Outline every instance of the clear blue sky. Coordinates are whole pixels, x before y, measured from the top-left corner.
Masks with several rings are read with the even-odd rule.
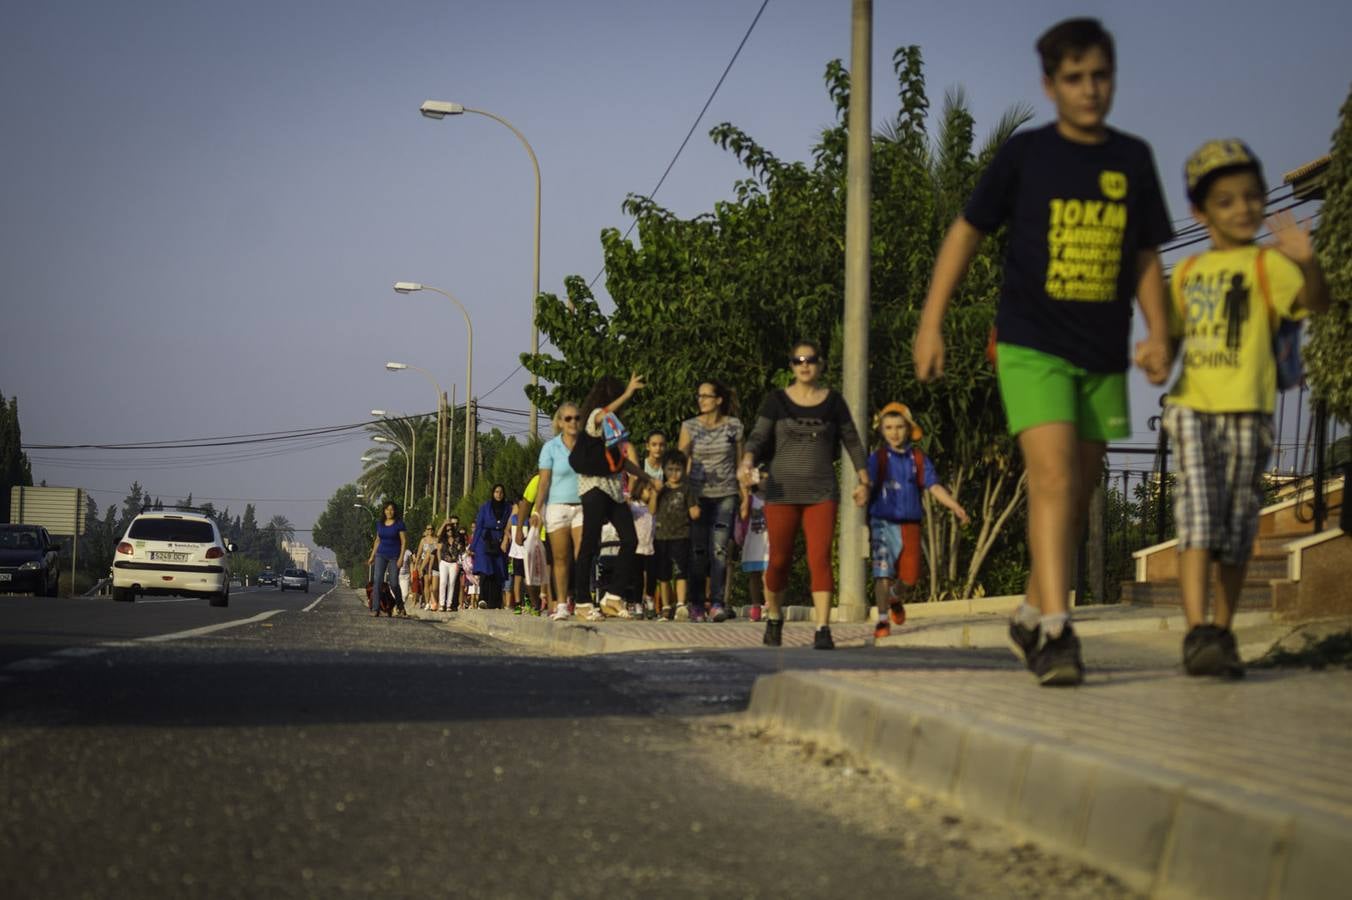
[[[387,359],[421,364],[463,397],[464,326],[457,312],[436,296],[396,297],[390,283],[411,279],[448,288],[469,306],[476,326],[476,390],[492,405],[526,409],[517,355],[528,348],[532,193],[528,158],[509,131],[481,116],[430,122],[416,112],[425,98],[454,100],[508,117],[532,140],[544,171],[542,289],[561,293],[565,275],[599,271],[601,228],[627,226],[619,207],[626,193],[651,190],[761,4],[760,0],[416,2],[46,0],[10,6],[0,38],[0,269],[5,275],[0,392],[18,398],[26,443],[75,443],[202,437],[361,421],[372,407],[416,411],[433,407],[433,389],[415,374],[383,372]],[[1028,101],[1046,119],[1032,42],[1047,25],[1070,14],[1100,15],[1119,41],[1119,87],[1112,123],[1153,142],[1174,219],[1185,216],[1179,173],[1185,155],[1204,138],[1239,134],[1255,146],[1272,177],[1325,153],[1352,73],[1346,59],[1352,4],[1301,0],[1280,4],[954,1],[942,4],[875,3],[875,120],[896,110],[890,53],[902,44],[921,44],[934,108],[948,86],[965,87],[981,132],[1010,104]],[[821,82],[827,60],[849,57],[850,0],[772,0],[717,98],[657,199],[681,216],[696,215],[729,195],[741,169],[705,137],[710,126],[731,120],[783,158],[804,159],[832,111]],[[167,500],[190,492],[238,512],[253,498],[263,519],[280,512],[307,529],[334,489],[357,476],[364,439],[299,452],[181,467],[182,451],[132,454],[33,451],[35,479],[90,488],[101,507],[119,501],[133,479]],[[522,432],[525,419],[498,416],[489,420]],[[1137,383],[1138,409],[1154,395]]]

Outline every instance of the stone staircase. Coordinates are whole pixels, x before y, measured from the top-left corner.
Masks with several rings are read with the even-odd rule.
[[[1241,610],[1268,610],[1281,619],[1301,619],[1337,615],[1352,615],[1352,537],[1336,527],[1343,500],[1343,478],[1335,479],[1324,486],[1329,515],[1327,529],[1316,534],[1308,520],[1312,498],[1308,486],[1301,495],[1283,497],[1260,513],[1259,531],[1238,604]],[[1182,602],[1178,579],[1177,540],[1171,540],[1136,552],[1136,579],[1123,584],[1122,602],[1157,607],[1180,607]],[[1212,593],[1219,592],[1219,585],[1213,580]]]

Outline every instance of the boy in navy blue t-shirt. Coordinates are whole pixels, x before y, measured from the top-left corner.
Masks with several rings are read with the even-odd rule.
[[[941,327],[945,311],[983,236],[1007,225],[1008,248],[997,316],[997,376],[1010,432],[1017,438],[1028,476],[1028,540],[1031,560],[1027,596],[1011,623],[1011,641],[1042,685],[1075,685],[1084,679],[1079,642],[1068,622],[1070,568],[1093,486],[1098,482],[1107,441],[1130,435],[1126,381],[1132,295],[1139,299],[1149,335],[1136,349],[1136,361],[1153,384],[1163,384],[1171,364],[1162,269],[1157,249],[1172,234],[1150,148],[1144,141],[1106,126],[1115,84],[1115,53],[1112,38],[1095,19],[1070,19],[1050,28],[1038,41],[1045,93],[1056,106],[1056,123],[1014,134],[999,150],[941,246],[913,348],[917,377],[922,383],[943,375],[944,349]]]
[[[921,525],[924,515],[922,488],[955,514],[962,524],[968,524],[969,518],[965,510],[938,480],[932,462],[913,444],[923,436],[906,405],[894,402],[886,405],[876,417],[875,427],[883,439],[881,447],[868,458],[867,467],[873,489],[868,508],[871,566],[878,619],[874,631],[875,640],[890,635],[892,624],[901,625],[906,620],[899,585],[913,588],[918,582],[921,565]]]

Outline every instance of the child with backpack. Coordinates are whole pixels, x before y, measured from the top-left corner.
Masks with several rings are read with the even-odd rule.
[[[1164,421],[1178,460],[1175,512],[1180,558],[1180,588],[1189,629],[1183,643],[1183,662],[1187,674],[1242,678],[1244,671],[1230,627],[1253,547],[1263,495],[1263,474],[1274,442],[1273,416],[1276,390],[1300,381],[1282,355],[1286,339],[1282,324],[1329,309],[1329,292],[1306,225],[1302,228],[1288,211],[1267,219],[1274,243],[1266,247],[1254,243],[1263,221],[1267,193],[1259,160],[1243,142],[1232,139],[1206,142],[1187,159],[1184,178],[1193,215],[1209,232],[1211,248],[1176,265],[1171,277],[1170,336],[1181,341],[1182,370],[1166,399]],[[1206,623],[1207,590],[1213,559],[1219,564],[1219,590],[1212,622]]]
[[[873,486],[868,509],[872,570],[878,619],[874,631],[875,640],[890,635],[892,623],[899,626],[906,620],[900,585],[909,590],[918,582],[921,565],[921,524],[924,514],[922,496],[927,491],[941,504],[951,510],[963,525],[969,524],[969,516],[948,490],[939,483],[932,463],[914,443],[924,435],[907,406],[894,401],[883,407],[873,422],[883,442],[868,460],[868,472]]]

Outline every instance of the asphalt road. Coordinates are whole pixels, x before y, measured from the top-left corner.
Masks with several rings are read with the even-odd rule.
[[[722,722],[743,703],[755,671],[733,659],[674,654],[582,659],[543,657],[426,622],[370,618],[354,592],[342,588],[327,596],[238,591],[227,609],[210,609],[204,600],[160,604],[0,597],[0,897],[638,897],[983,896],[1012,864],[1028,871],[996,893],[1044,894],[1049,864],[1032,852],[999,846],[969,867],[970,847],[950,840],[954,817],[892,807],[889,793],[862,783],[844,787],[827,759],[798,761],[783,747],[760,747]],[[910,817],[906,841],[892,825]]]

